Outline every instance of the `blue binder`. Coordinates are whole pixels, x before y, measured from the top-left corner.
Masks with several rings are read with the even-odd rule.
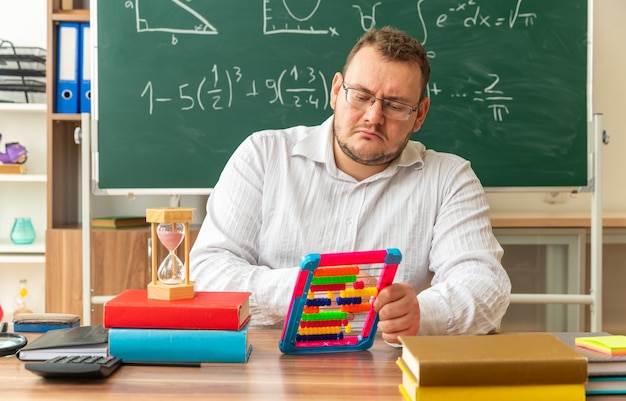
[[[57,48],[58,54],[57,60],[56,89],[56,113],[78,113],[79,109],[79,97],[78,93],[79,87],[79,64],[80,40],[79,23],[69,22],[60,22],[58,28],[58,44]]]
[[[80,95],[79,104],[79,112],[84,113],[91,113],[91,51],[90,28],[90,23],[80,23],[80,39],[81,47],[79,63],[79,91]]]

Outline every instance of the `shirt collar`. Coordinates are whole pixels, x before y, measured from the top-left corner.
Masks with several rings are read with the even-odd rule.
[[[336,166],[334,159],[333,146],[333,116],[331,116],[319,126],[312,130],[293,146],[292,156],[296,156],[300,155],[319,163],[325,164],[328,171],[332,174],[336,176],[340,173]],[[399,167],[405,167],[414,166],[419,169],[423,167],[424,163],[423,157],[425,148],[422,143],[415,141],[409,141],[399,158],[395,160],[382,172],[370,178],[391,176]]]
[[[333,117],[331,116],[320,125],[309,131],[300,141],[295,144],[292,151],[292,155],[296,156],[300,155],[320,163],[327,163],[331,160],[334,165],[334,160],[332,147]]]

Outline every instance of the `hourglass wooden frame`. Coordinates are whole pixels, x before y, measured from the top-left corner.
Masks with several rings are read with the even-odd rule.
[[[146,210],[146,221],[151,224],[152,257],[151,260],[151,281],[147,287],[147,296],[152,299],[169,300],[187,299],[194,298],[194,283],[189,280],[189,257],[190,251],[189,228],[189,223],[193,221],[196,209],[192,208],[168,207],[170,208],[152,208]],[[157,236],[157,225],[161,223],[183,223],[185,231],[184,240],[184,265],[185,269],[184,282],[180,284],[164,284],[159,282],[157,277],[158,271],[156,246],[161,243]]]

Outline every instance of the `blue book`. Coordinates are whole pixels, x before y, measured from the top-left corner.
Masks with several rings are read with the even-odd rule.
[[[121,358],[124,363],[151,364],[189,364],[213,362],[233,362],[246,363],[252,350],[248,337],[248,324],[239,330],[201,330],[167,329],[143,329],[109,328],[109,354]]]
[[[598,376],[594,377],[590,377],[585,385],[586,395],[615,395],[619,394],[624,395],[626,394],[626,376]]]

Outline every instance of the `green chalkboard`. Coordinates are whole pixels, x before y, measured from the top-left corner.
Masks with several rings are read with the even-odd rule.
[[[259,129],[318,124],[330,115],[329,88],[334,73],[341,70],[347,53],[359,36],[372,27],[391,25],[407,31],[426,44],[433,70],[429,86],[431,108],[424,127],[412,137],[435,149],[455,153],[469,159],[485,187],[575,187],[587,185],[588,57],[587,0],[352,0],[109,0],[97,2],[96,78],[94,84],[97,127],[97,187],[101,189],[198,189],[213,188],[226,161],[246,136]]]

